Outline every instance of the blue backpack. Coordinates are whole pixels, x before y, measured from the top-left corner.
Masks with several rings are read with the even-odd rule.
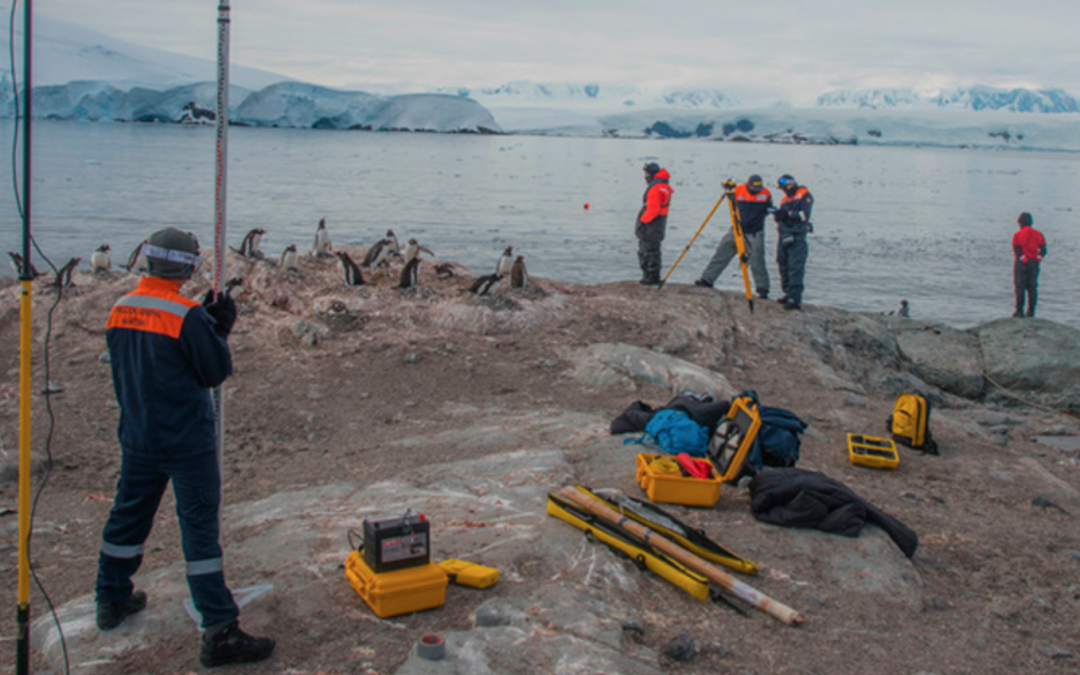
[[[758,410],[761,420],[761,425],[745,461],[755,471],[760,471],[764,466],[777,467],[794,467],[799,458],[800,442],[799,435],[809,426],[792,412],[786,409],[762,406],[758,405]]]
[[[676,409],[664,409],[655,413],[646,426],[644,434],[638,439],[626,439],[623,443],[655,444],[662,452],[672,455],[685,452],[693,456],[705,456],[709,441],[709,433],[705,427],[693,421],[684,411]]]

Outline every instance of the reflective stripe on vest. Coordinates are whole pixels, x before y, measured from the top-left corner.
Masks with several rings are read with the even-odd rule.
[[[179,337],[181,327],[190,307],[180,303],[152,296],[131,294],[123,297],[114,306],[106,329],[119,328],[138,330],[166,335],[175,338]]]

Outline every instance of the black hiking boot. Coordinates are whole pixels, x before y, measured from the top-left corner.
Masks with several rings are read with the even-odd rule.
[[[639,283],[645,286],[658,286],[662,283],[659,278],[642,278]]]
[[[795,301],[788,298],[784,305],[784,310],[801,310],[801,303]]]
[[[144,591],[138,590],[133,592],[125,602],[118,603],[98,602],[96,609],[96,624],[100,631],[111,631],[120,625],[126,617],[142,611],[147,606],[147,596]]]
[[[780,304],[785,305],[786,305],[789,300],[789,298],[786,294],[775,300]]]
[[[268,658],[274,650],[275,642],[272,638],[258,638],[247,634],[239,628],[238,620],[234,620],[219,630],[208,629],[201,640],[200,661],[205,668],[231,664],[256,662]]]
[[[762,300],[767,300],[769,297],[769,292],[768,290],[758,291],[758,298]]]
[[[713,284],[703,279],[695,280],[694,285],[698,287],[713,288]]]

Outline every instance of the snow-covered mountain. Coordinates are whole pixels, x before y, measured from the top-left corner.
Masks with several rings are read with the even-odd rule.
[[[929,95],[922,95],[911,89],[875,89],[839,90],[820,95],[816,101],[816,107],[885,110],[894,109],[928,109],[986,111],[1004,110],[1022,113],[1080,113],[1080,105],[1077,100],[1061,89],[1001,89],[984,86],[958,88]]]
[[[441,93],[471,98],[490,108],[558,108],[568,110],[601,110],[608,112],[632,109],[636,110],[664,108],[677,109],[702,109],[725,110],[738,108],[740,104],[736,97],[716,89],[668,89],[656,92],[628,85],[553,83],[540,83],[529,81],[516,81],[496,87],[470,89],[466,87],[437,89]]]

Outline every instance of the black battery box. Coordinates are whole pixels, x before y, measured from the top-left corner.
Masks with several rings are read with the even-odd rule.
[[[363,554],[365,562],[373,572],[379,573],[416,566],[430,564],[430,525],[423,514],[406,513],[406,515],[364,519],[363,524]]]

